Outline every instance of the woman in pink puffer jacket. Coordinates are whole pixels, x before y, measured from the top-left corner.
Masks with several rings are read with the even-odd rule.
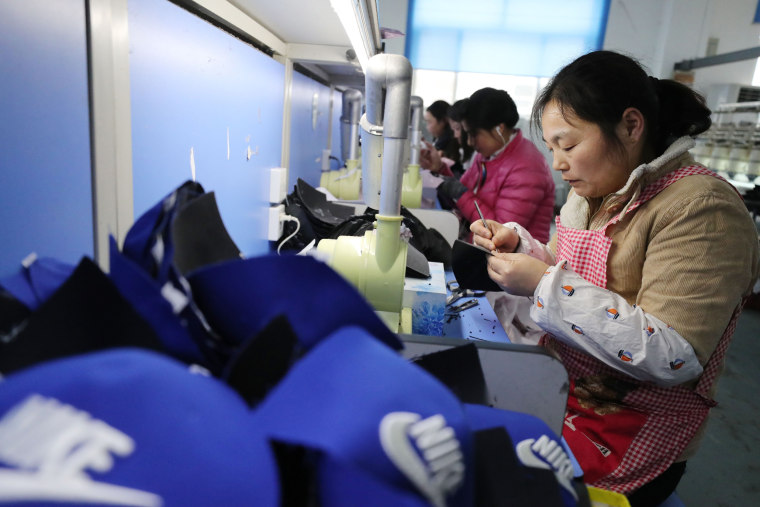
[[[555,186],[544,155],[515,126],[519,118],[515,103],[506,91],[483,87],[472,95],[464,112],[462,124],[468,135],[468,143],[477,151],[472,164],[460,179],[447,179],[438,188],[438,194],[442,201],[453,201],[460,216],[467,226],[480,218],[474,204],[477,203],[486,219],[491,219],[503,223],[514,221],[525,227],[537,239],[548,242],[554,213]]]

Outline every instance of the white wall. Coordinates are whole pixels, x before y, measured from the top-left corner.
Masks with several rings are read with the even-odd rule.
[[[682,60],[705,57],[709,38],[718,38],[717,54],[759,46],[760,26],[752,23],[758,0],[612,0],[603,48],[621,51],[637,58],[656,76],[662,78],[671,78],[674,64]],[[751,84],[755,66],[755,59],[699,69],[695,73],[694,88],[706,94],[712,84],[729,82]]]
[[[408,5],[408,0],[377,0],[378,6],[378,14],[380,27],[391,28],[399,31],[405,34],[407,27]],[[406,37],[399,37],[397,38],[389,39],[385,41],[385,53],[394,54],[404,55]]]

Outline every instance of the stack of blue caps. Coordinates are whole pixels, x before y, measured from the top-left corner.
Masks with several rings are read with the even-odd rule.
[[[276,465],[269,443],[250,421],[250,411],[235,392],[213,377],[192,372],[184,365],[165,356],[139,349],[117,349],[47,362],[8,376],[0,385],[0,504],[15,503],[30,505],[50,504],[155,506],[190,505],[279,505],[279,484]]]
[[[126,235],[121,252],[112,238],[110,248],[110,277],[123,295],[156,331],[170,354],[184,361],[200,363],[214,371],[218,371],[226,360],[231,345],[227,343],[208,325],[202,312],[198,309],[187,281],[175,261],[174,221],[194,202],[206,194],[199,182],[187,181],[169,194],[138,218]],[[222,251],[229,258],[236,249],[220,242]]]
[[[46,261],[8,281],[6,289],[30,307],[28,328],[53,337],[51,322],[64,322],[72,304],[95,305],[108,294],[110,308],[119,308],[118,320],[110,310],[97,317],[81,311],[76,329],[85,317],[99,322],[80,335],[77,346],[19,360],[0,384],[0,503],[46,504],[179,505],[277,505],[368,506],[581,505],[563,445],[544,423],[534,417],[462,402],[439,378],[397,354],[402,345],[357,290],[332,269],[310,257],[272,255],[242,260],[227,239],[219,250],[203,238],[225,238],[218,217],[205,222],[202,217],[215,215],[215,203],[198,184],[188,181],[143,215],[130,230],[122,252],[112,239],[110,276],[86,259],[75,268]],[[174,227],[190,209],[190,223],[200,220],[218,233],[195,235],[188,223]],[[125,332],[107,331],[113,322],[130,323]],[[192,373],[187,364],[201,364],[207,374]],[[287,496],[293,484],[303,489],[303,495]],[[107,348],[138,344],[146,349]],[[91,298],[67,296],[84,294],[92,287]],[[12,340],[3,350],[17,350]]]
[[[453,394],[427,372],[408,362],[359,327],[344,327],[317,345],[295,365],[254,412],[253,424],[274,440],[311,449],[321,456],[317,474],[321,475],[319,493],[322,502],[339,500],[344,504],[380,505],[379,499],[398,498],[408,505],[462,506],[472,504],[472,446],[463,406]],[[357,483],[341,478],[347,470]]]
[[[310,257],[272,255],[242,259],[223,228],[215,203],[197,182],[186,182],[141,216],[129,231],[121,251],[112,239],[110,277],[124,296],[153,328],[163,343],[167,353],[184,361],[202,364],[216,375],[222,375],[234,358],[275,318],[285,316],[292,327],[300,347],[306,350],[333,331],[344,325],[359,325],[390,346],[400,350],[401,343],[376,314],[364,297],[334,270]]]

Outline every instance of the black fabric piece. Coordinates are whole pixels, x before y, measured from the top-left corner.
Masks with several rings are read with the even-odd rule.
[[[560,486],[552,470],[524,467],[524,471],[521,483],[522,493],[527,500],[523,502],[514,503],[514,505],[532,505],[564,507],[565,504],[562,498],[560,490]]]
[[[494,507],[512,507],[532,504],[528,503],[523,491],[521,480],[521,467],[515,455],[511,439],[504,427],[480,430],[473,433],[475,492],[474,505]]]
[[[477,348],[474,344],[466,344],[417,357],[412,362],[429,372],[445,385],[464,403],[487,405],[489,399],[487,387]]]
[[[84,258],[61,287],[30,316],[24,329],[9,342],[0,342],[0,372],[7,374],[44,361],[116,347],[139,347],[157,350],[162,350],[161,343],[151,328],[122,296],[110,280],[91,259]]]
[[[437,193],[439,197],[442,196],[449,202],[456,202],[468,189],[457,177],[445,177],[443,182],[437,187]]]
[[[316,500],[318,498],[317,491],[317,479],[312,452],[302,446],[292,445],[276,441],[270,441],[278,468],[280,492],[280,506],[285,507],[318,507]]]
[[[674,492],[686,469],[686,461],[674,463],[660,475],[637,490],[628,495],[628,499],[631,507],[644,507],[661,505]]]
[[[451,246],[437,229],[428,228],[410,211],[406,207],[401,206],[402,223],[412,232],[408,243],[421,253],[427,261],[444,263],[445,270],[451,268],[451,257],[452,251]],[[334,239],[344,235],[357,236],[363,236],[365,232],[372,229],[378,210],[368,207],[364,214],[351,217],[334,228],[326,238]],[[418,267],[413,267],[413,271],[406,270],[409,276],[415,276],[415,273],[422,273]],[[421,277],[429,277],[429,266],[427,267],[428,274]]]
[[[296,188],[296,192],[304,206],[308,214],[314,219],[333,226],[337,225],[354,214],[354,208],[329,202],[324,194],[313,187],[298,177]]]
[[[161,265],[156,260],[151,250],[155,244],[155,236],[164,236],[170,228],[176,210],[180,209],[193,200],[205,193],[201,184],[191,180],[187,180],[173,192],[172,206],[168,207],[164,204],[160,212],[154,215],[150,210],[141,216],[130,229],[124,242],[122,251],[129,258],[140,266],[153,279],[158,278]]]
[[[457,201],[452,198],[441,188],[442,184],[436,187],[436,196],[441,209],[446,210],[453,211],[457,211],[458,209],[456,202]]]
[[[316,231],[310,220],[309,216],[300,200],[296,197],[294,193],[287,196],[283,203],[285,207],[285,213],[298,219],[298,224],[292,221],[286,221],[283,225],[283,233],[276,243],[276,247],[286,250],[293,250],[300,251],[313,241],[317,240],[318,236]],[[299,232],[293,235],[297,227]],[[283,243],[286,238],[287,242]]]
[[[293,192],[284,201],[286,213],[299,219],[300,225],[299,232],[280,247],[285,250],[301,250],[313,240],[318,242],[322,239],[335,239],[341,236],[363,236],[366,231],[372,230],[377,210],[367,207],[364,213],[355,215],[352,208],[328,202],[323,194],[300,179]],[[427,227],[405,207],[401,206],[400,213],[403,218],[403,224],[408,228],[412,236],[408,243],[421,253],[427,261],[444,263],[445,269],[451,268],[451,246],[438,230]],[[429,266],[415,263],[421,260],[412,253],[412,264],[410,268],[408,256],[407,275],[425,278],[429,275]],[[277,242],[278,246],[295,231],[296,225],[291,222],[286,222],[282,235]]]
[[[426,227],[410,210],[402,205],[400,211],[403,218],[403,224],[413,233],[409,243],[422,253],[429,261],[443,263],[446,269],[450,269],[451,263],[451,246],[438,230]]]
[[[456,179],[461,179],[461,178],[466,171],[466,169],[460,161],[457,161],[449,168]]]
[[[284,377],[291,366],[303,353],[302,348],[299,344],[297,337],[288,320],[283,314],[274,319],[254,337],[238,350],[235,357],[231,360],[223,376],[228,384],[238,392],[246,401],[252,407],[258,404],[277,383]]]
[[[371,231],[373,229],[374,213],[365,213],[365,214],[353,216],[347,219],[339,224],[328,233],[327,239],[335,239],[341,236],[363,236],[367,231]]]
[[[571,484],[578,497],[576,504],[577,507],[592,507],[592,505],[587,485],[583,482],[582,477],[576,477],[572,480]]]
[[[336,226],[349,219],[353,214],[353,208],[333,204],[328,202],[323,194],[303,181],[299,179],[291,194],[287,195],[283,202],[285,206],[285,213],[298,219],[299,225],[291,221],[285,222],[282,235],[277,241],[277,246],[284,250],[293,250],[300,251],[312,241],[317,241],[330,236]],[[290,237],[295,231],[298,226],[298,231],[294,236]],[[306,196],[307,202],[303,201],[301,196]],[[287,242],[282,244],[287,237]]]
[[[22,303],[9,292],[0,287],[0,351],[2,347],[2,344],[12,341],[19,332],[21,332],[26,325],[26,320],[30,317],[31,312],[27,306]]]
[[[407,255],[405,276],[409,277],[426,279],[430,277],[430,269],[428,260],[423,254],[412,245],[408,243],[407,248]]]
[[[490,291],[502,291],[498,284],[489,277],[487,270],[487,261],[491,253],[483,248],[476,245],[459,240],[456,240],[452,249],[452,271],[461,289],[466,289]]]
[[[551,470],[524,467],[515,455],[513,442],[505,428],[497,427],[474,432],[473,439],[474,447],[475,505],[482,506],[504,507],[525,506],[560,507],[564,505],[555,475]]]
[[[178,210],[174,218],[171,229],[172,239],[174,246],[173,262],[179,271],[184,275],[200,267],[214,263],[240,258],[240,251],[229,234],[222,220],[214,193],[209,192],[194,199]]]

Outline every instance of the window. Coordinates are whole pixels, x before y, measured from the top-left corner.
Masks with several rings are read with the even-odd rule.
[[[406,54],[415,69],[541,77],[551,76],[561,67],[587,51],[601,48],[609,9],[609,0],[466,0],[410,0],[410,10]]]

